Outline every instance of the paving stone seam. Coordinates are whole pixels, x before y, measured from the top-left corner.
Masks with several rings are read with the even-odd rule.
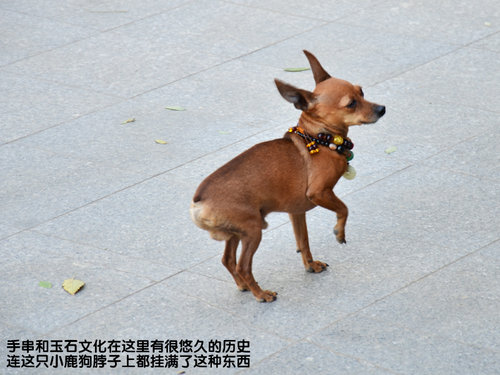
[[[333,349],[325,345],[325,346],[306,338],[305,341],[314,345],[322,349],[332,353],[339,356],[356,360],[357,361],[361,364],[365,363],[370,365],[378,369],[380,369],[387,372],[391,374],[402,374],[394,370],[380,365],[376,363],[361,357],[354,356],[349,354],[333,350]]]
[[[436,269],[422,276],[391,292],[360,308],[355,311],[348,313],[344,316],[336,320],[332,323],[325,326],[313,332],[309,335],[304,338],[314,335],[337,324],[343,320],[350,318],[378,303],[397,294],[415,284],[457,263],[467,258],[476,254],[482,250],[486,248],[499,241],[500,241],[500,237],[464,255],[459,257]]]
[[[169,173],[190,163],[198,160],[210,155],[218,152],[242,142],[259,134],[263,131],[259,131],[239,139],[229,144],[223,146],[217,149],[196,157],[190,160],[177,165],[164,171],[159,172],[124,187],[86,203],[78,207],[73,208],[37,224],[31,227],[25,228],[15,233],[8,235],[5,237],[0,238],[0,240],[3,240],[19,234],[25,231],[33,230],[38,227],[51,221],[86,207],[124,191],[163,175]]]
[[[149,284],[118,299],[103,306],[101,306],[95,310],[88,313],[78,318],[73,321],[52,329],[43,333],[42,337],[48,338],[55,333],[60,330],[62,331],[66,328],[97,313],[110,307],[129,298],[163,282],[185,271],[181,270],[158,281]]]

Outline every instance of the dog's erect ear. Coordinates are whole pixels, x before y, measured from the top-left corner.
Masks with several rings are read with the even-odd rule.
[[[316,84],[317,84],[331,77],[323,68],[315,56],[308,51],[307,50],[303,50],[304,53],[308,59],[309,62],[311,67]]]
[[[313,93],[306,90],[300,89],[293,86],[277,79],[275,79],[276,85],[280,93],[284,99],[294,104],[295,107],[303,111],[306,111],[314,101],[315,97]]]

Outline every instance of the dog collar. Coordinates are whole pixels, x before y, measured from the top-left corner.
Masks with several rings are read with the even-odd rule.
[[[355,154],[351,151],[354,145],[348,138],[345,138],[340,135],[335,135],[320,133],[315,137],[311,136],[304,131],[301,127],[297,126],[289,128],[288,133],[294,133],[302,137],[307,142],[306,146],[310,154],[313,155],[319,152],[318,145],[322,145],[328,147],[332,150],[334,150],[340,154],[345,155],[348,161],[352,160]]]

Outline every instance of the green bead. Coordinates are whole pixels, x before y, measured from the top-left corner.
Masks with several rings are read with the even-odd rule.
[[[347,155],[347,161],[351,161],[353,159],[354,155],[355,154],[351,151],[349,151],[349,153]]]

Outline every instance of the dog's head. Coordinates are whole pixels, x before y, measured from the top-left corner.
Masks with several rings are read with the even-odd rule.
[[[304,52],[309,61],[311,68],[316,83],[316,87],[313,92],[297,88],[275,78],[276,85],[281,95],[288,101],[294,104],[295,107],[303,111],[303,116],[315,123],[321,124],[325,130],[343,128],[347,131],[347,127],[375,122],[385,114],[385,106],[380,105],[366,101],[361,87],[340,79],[331,77],[323,68],[314,55],[307,51]]]

